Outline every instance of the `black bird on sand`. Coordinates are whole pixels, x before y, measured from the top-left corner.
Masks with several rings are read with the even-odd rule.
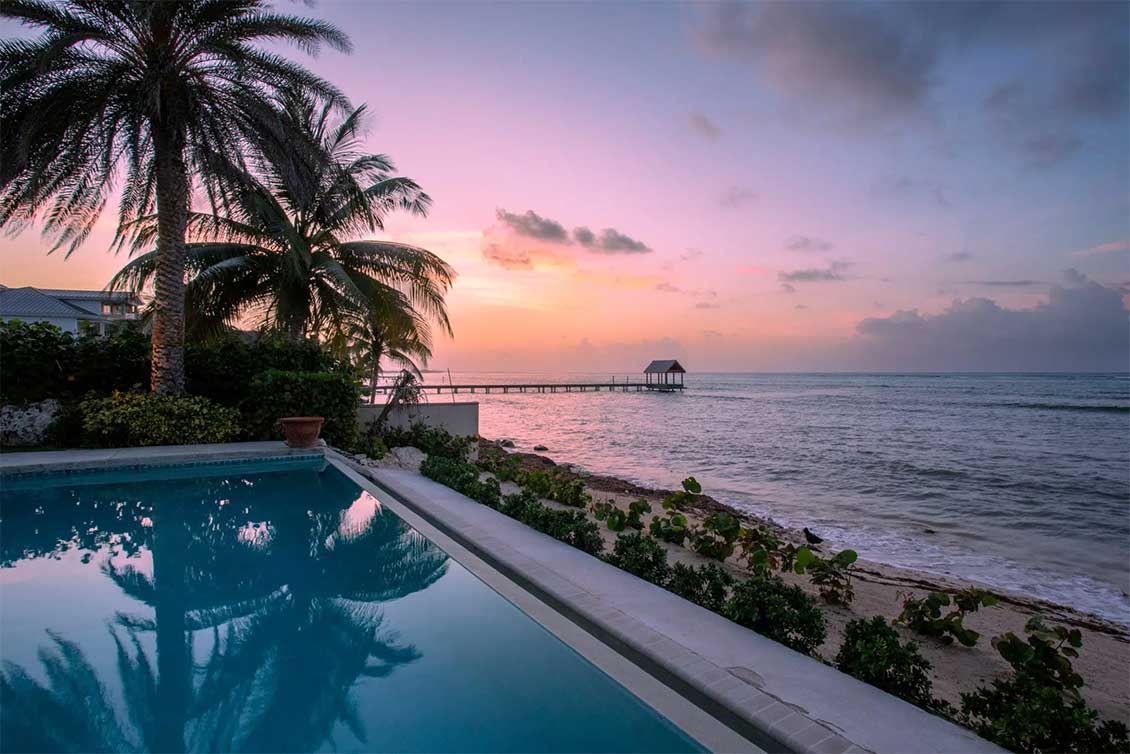
[[[811,531],[806,527],[802,531],[807,542],[812,545],[817,545],[823,542],[824,540]]]

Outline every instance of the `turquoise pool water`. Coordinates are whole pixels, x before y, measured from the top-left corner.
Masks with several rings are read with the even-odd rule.
[[[133,472],[5,480],[0,494],[0,654],[4,662],[0,710],[0,749],[11,751],[699,751],[699,745],[528,617],[334,468],[309,463],[299,466],[223,466],[169,469],[165,479]]]

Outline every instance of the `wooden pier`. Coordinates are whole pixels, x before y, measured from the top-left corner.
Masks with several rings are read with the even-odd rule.
[[[513,384],[422,384],[417,387],[422,391],[433,391],[438,394],[446,392],[451,394],[466,393],[539,393],[620,391],[625,392],[673,392],[685,390],[684,377],[686,371],[676,359],[652,361],[644,370],[644,381],[632,382],[628,379],[618,382],[613,378],[610,382],[588,383],[535,383]],[[387,394],[393,390],[394,385],[390,383],[385,385],[377,385],[375,391],[379,394]],[[367,386],[366,391],[374,389]]]
[[[457,394],[461,392],[468,393],[538,393],[619,391],[624,392],[641,392],[645,391],[666,392],[680,391],[685,389],[684,384],[669,384],[634,382],[611,382],[609,383],[551,383],[529,384],[422,384],[418,386],[421,391],[433,391],[438,394],[448,393]],[[377,385],[377,392],[384,395],[393,388],[389,385]]]

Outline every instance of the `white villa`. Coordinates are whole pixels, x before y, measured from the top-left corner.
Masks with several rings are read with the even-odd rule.
[[[119,322],[137,319],[142,300],[132,293],[88,290],[43,289],[32,287],[13,288],[0,285],[0,321],[17,320],[28,322],[47,322],[73,334],[91,330],[103,336]]]

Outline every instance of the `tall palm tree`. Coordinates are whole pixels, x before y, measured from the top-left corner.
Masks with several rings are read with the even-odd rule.
[[[313,53],[323,44],[348,51],[350,42],[340,30],[324,22],[269,12],[266,0],[3,0],[0,16],[42,30],[42,35],[32,40],[10,39],[0,42],[0,226],[18,231],[39,217],[45,221],[44,231],[70,254],[84,241],[103,210],[118,178],[123,178],[118,212],[121,227],[140,216],[155,214],[155,308],[152,323],[152,389],[162,393],[183,393],[185,237],[194,189],[202,189],[214,207],[223,202],[224,183],[213,179],[217,164],[287,145],[299,156],[314,148],[276,112],[282,92],[296,91],[344,109],[349,104],[335,87],[285,58],[261,48],[257,43],[285,41]]]
[[[281,331],[296,339],[340,332],[359,315],[403,312],[425,329],[428,319],[450,334],[444,299],[456,273],[434,253],[404,244],[372,240],[349,240],[363,234],[383,230],[385,215],[397,208],[424,216],[431,200],[413,180],[393,175],[393,165],[387,156],[363,152],[360,137],[366,111],[363,105],[339,119],[331,108],[297,96],[286,101],[285,112],[291,128],[303,130],[322,150],[302,153],[284,149],[267,155],[254,171],[233,164],[221,182],[232,200],[221,213],[190,213],[186,302],[190,330],[202,336],[215,333],[249,315],[257,315],[264,327]],[[140,290],[158,274],[159,250],[142,253],[123,267],[111,281],[110,288]],[[160,232],[154,218],[142,218],[132,230],[132,253],[143,252]]]

